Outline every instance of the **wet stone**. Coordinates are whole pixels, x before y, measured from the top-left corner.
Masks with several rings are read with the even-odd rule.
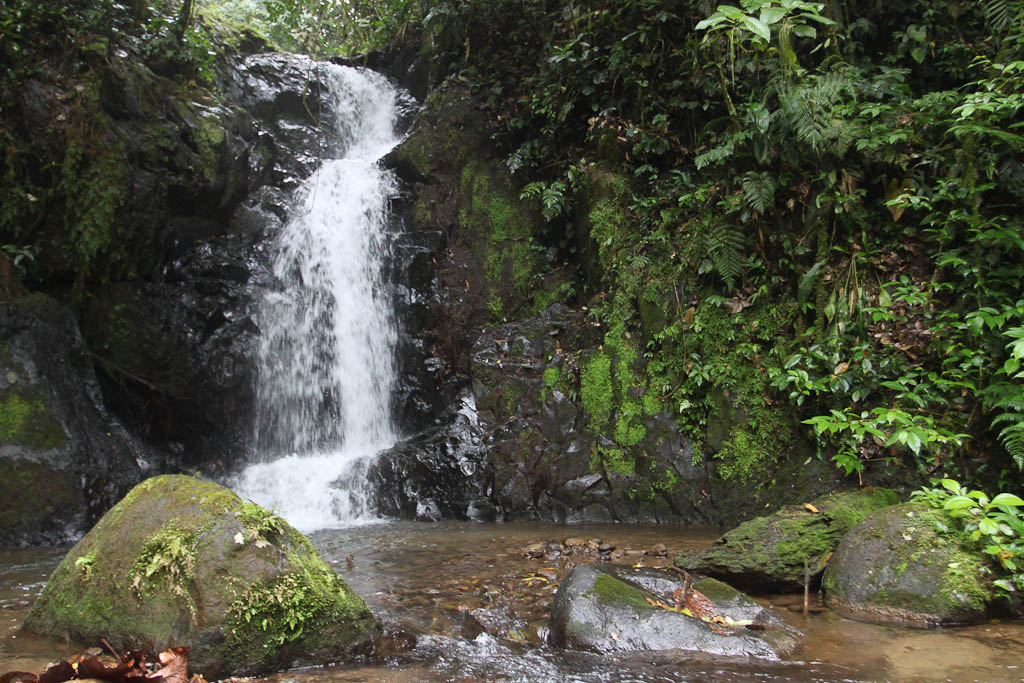
[[[725,584],[713,579],[699,578],[691,586],[701,592],[711,604],[711,613],[706,617],[721,620],[713,624],[699,618],[661,607],[672,600],[671,596],[683,588],[683,579],[680,575],[648,569],[640,571],[605,565],[585,565],[576,568],[563,579],[553,602],[549,641],[556,647],[600,653],[645,650],[685,650],[713,655],[754,657],[766,659],[777,659],[794,650],[800,634],[786,626],[778,615]]]
[[[546,548],[544,543],[537,542],[529,545],[524,549],[524,554],[529,557],[539,558],[545,554]]]

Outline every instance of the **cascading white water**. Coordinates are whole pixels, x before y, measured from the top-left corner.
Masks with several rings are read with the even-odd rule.
[[[342,151],[342,158],[328,159],[297,193],[293,216],[280,235],[274,271],[283,288],[267,293],[260,307],[261,338],[258,362],[256,445],[263,462],[250,465],[234,483],[239,494],[277,511],[295,526],[304,530],[356,524],[373,519],[362,475],[373,456],[396,441],[390,406],[395,377],[394,352],[397,337],[388,287],[382,275],[388,248],[388,199],[395,179],[376,162],[398,142],[395,130],[398,93],[383,77],[372,72],[325,64],[320,66],[334,100],[336,138],[330,141]]]

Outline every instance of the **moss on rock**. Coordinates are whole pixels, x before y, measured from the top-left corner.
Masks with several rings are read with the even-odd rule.
[[[916,503],[904,503],[873,512],[842,539],[823,581],[827,604],[847,616],[867,621],[925,627],[982,620],[996,597],[988,578],[987,559],[959,532],[943,531],[944,512]]]
[[[265,672],[296,665],[336,661],[369,642],[379,625],[365,603],[325,564],[308,540],[277,516],[255,515],[234,493],[218,485],[179,475],[163,475],[142,482],[111,510],[66,556],[51,578],[25,624],[30,631],[89,642],[104,638],[121,649],[140,648],[152,651],[183,644],[192,648],[190,667],[208,676]]]
[[[828,495],[816,499],[807,506],[788,506],[771,515],[752,519],[728,532],[695,558],[680,557],[677,563],[695,571],[725,579],[735,584],[756,589],[799,589],[804,585],[805,569],[813,576],[819,575],[844,534],[873,511],[899,502],[896,492],[882,489],[857,489]]]
[[[6,442],[24,445],[34,449],[50,449],[60,447],[66,443],[67,436],[62,426],[49,410],[44,398],[35,386],[17,390],[14,386],[0,392],[0,443]]]

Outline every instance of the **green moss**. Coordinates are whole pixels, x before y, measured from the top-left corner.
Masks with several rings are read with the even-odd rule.
[[[7,389],[0,392],[0,442],[16,443],[35,449],[49,449],[61,447],[67,443],[67,435],[62,426],[48,409],[44,397],[34,388],[21,390]]]
[[[699,591],[712,602],[718,604],[728,602],[743,595],[740,592],[727,584],[714,578],[703,578],[693,583],[693,588]]]
[[[339,576],[321,561],[296,555],[290,559],[301,569],[280,576],[272,582],[263,582],[244,587],[230,607],[231,620],[229,624],[231,645],[259,643],[261,648],[272,649],[294,640],[309,631],[335,623],[349,621],[366,613],[365,603],[346,586]]]
[[[653,609],[651,605],[646,601],[647,594],[638,588],[634,587],[607,574],[602,573],[597,577],[592,588],[589,593],[595,595],[603,604],[619,604],[624,603],[639,610]]]
[[[550,389],[553,389],[557,386],[560,375],[560,370],[559,366],[552,366],[545,369],[542,376],[544,384]]]
[[[581,366],[581,385],[580,390],[583,406],[589,416],[589,428],[595,432],[601,433],[607,424],[611,413],[614,398],[611,380],[611,360],[605,353],[597,352],[582,361]]]
[[[602,468],[606,471],[627,476],[635,474],[636,468],[634,460],[627,452],[620,448],[612,447],[596,446],[591,461],[591,471],[598,473]]]
[[[193,648],[189,664],[225,663],[229,670],[260,671],[283,667],[311,652],[339,649],[366,640],[377,624],[365,603],[322,561],[309,541],[274,514],[243,503],[234,493],[217,485],[177,475],[166,475],[141,483],[99,522],[65,557],[33,608],[26,627],[90,642],[102,637],[121,647],[163,648],[169,643],[186,644]],[[90,581],[81,581],[82,565],[90,567]]]
[[[868,490],[856,489],[833,494],[817,499],[815,502],[833,521],[840,533],[845,533],[865,519],[869,514],[875,510],[902,502],[900,495],[892,489],[875,488]]]
[[[616,421],[615,436],[616,442],[625,447],[635,446],[646,437],[646,427],[642,424],[633,422],[634,418],[642,417],[642,411],[641,404],[635,401],[625,400],[620,405]]]

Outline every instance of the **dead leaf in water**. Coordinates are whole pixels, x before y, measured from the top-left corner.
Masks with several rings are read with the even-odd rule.
[[[146,679],[161,679],[167,683],[188,683],[189,679],[187,671],[187,656],[189,649],[186,645],[162,651],[158,657],[162,668],[151,674],[147,675]]]

